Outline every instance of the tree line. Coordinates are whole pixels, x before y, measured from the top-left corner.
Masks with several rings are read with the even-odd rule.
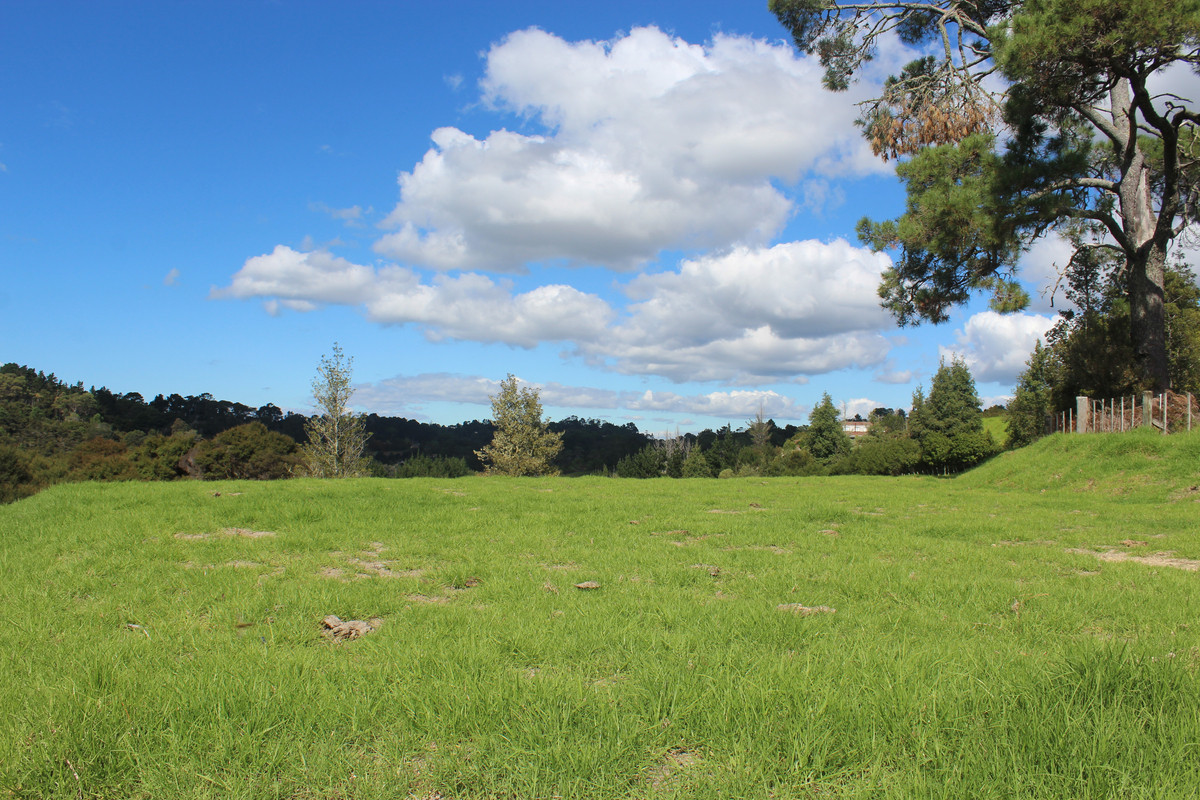
[[[807,426],[779,426],[760,415],[738,430],[729,425],[696,434],[649,436],[635,426],[573,416],[557,421],[543,419],[538,392],[509,375],[492,401],[492,419],[442,425],[394,417],[349,412],[350,362],[335,344],[333,358],[323,358],[313,387],[319,413],[309,417],[268,404],[258,408],[202,396],[159,395],[148,402],[139,394],[66,383],[55,376],[10,362],[0,368],[0,501],[12,501],[58,482],[95,480],[276,479],[294,476],[459,477],[475,473],[699,477],[760,475],[881,474],[962,469],[996,451],[995,443],[983,436],[973,382],[961,361],[942,366],[927,398],[918,392],[913,413],[876,408],[870,434],[853,447],[828,394],[814,410]],[[953,424],[945,419],[948,407],[965,408],[964,417]]]

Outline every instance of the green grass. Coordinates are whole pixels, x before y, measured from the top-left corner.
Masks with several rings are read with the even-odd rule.
[[[1200,436],[1125,435],[1050,438],[956,479],[860,477],[732,480],[488,479],[318,482],[63,485],[0,510],[0,797],[285,798],[1027,798],[1193,798],[1200,783],[1200,573],[1139,558],[1199,559]],[[320,636],[320,620],[383,618],[381,629],[359,640],[333,644]],[[831,606],[837,613],[797,616],[777,606]],[[222,534],[230,528],[272,532],[259,538]],[[602,588],[584,592],[573,585],[591,579]]]
[[[1007,441],[1008,435],[1007,418],[1003,416],[995,416],[991,417],[983,417],[982,422],[985,430],[991,432],[994,439],[999,446],[1003,447]]]

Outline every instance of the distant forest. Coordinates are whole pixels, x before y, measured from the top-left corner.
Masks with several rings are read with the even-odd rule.
[[[0,500],[12,500],[63,480],[99,480],[201,478],[285,478],[296,465],[296,446],[304,441],[306,416],[268,404],[256,408],[204,394],[190,396],[160,394],[148,401],[140,394],[72,384],[30,367],[9,363],[0,368]],[[475,453],[490,442],[494,431],[491,421],[475,420],[449,425],[372,414],[365,416],[372,475],[383,477],[458,477],[482,468]],[[614,474],[622,461],[629,462],[657,441],[633,425],[573,417],[551,422],[549,429],[562,432],[564,445],[555,465],[566,475]],[[713,476],[726,468],[736,468],[740,451],[752,444],[749,433],[726,426],[719,431],[708,430],[678,438],[688,447],[713,451]],[[798,431],[794,425],[776,429],[772,423],[770,440],[778,447]]]
[[[278,479],[305,474],[299,449],[306,441],[306,416],[269,404],[256,408],[210,396],[159,395],[148,402],[139,394],[65,383],[53,375],[13,363],[0,367],[0,502],[10,502],[62,481],[217,479]],[[632,425],[572,417],[548,423],[549,430],[562,433],[563,448],[551,466],[565,476],[600,475],[628,478],[713,478],[763,476],[947,474],[970,468],[998,452],[1001,446],[983,424],[983,417],[1006,412],[998,406],[982,413],[972,376],[963,362],[956,359],[939,367],[927,395],[920,388],[914,393],[912,411],[877,407],[865,422],[866,433],[851,440],[828,393],[813,409],[806,426],[778,426],[760,413],[736,430],[730,425],[696,434],[649,436]],[[495,429],[487,419],[444,425],[373,414],[365,416],[367,475],[389,478],[429,477],[458,478],[482,471],[476,452],[492,442]]]

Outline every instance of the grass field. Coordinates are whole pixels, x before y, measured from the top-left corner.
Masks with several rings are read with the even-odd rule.
[[[762,480],[470,479],[62,485],[0,510],[0,796],[80,798],[845,798],[1194,798],[1200,783],[1200,436],[1138,434],[1050,438],[955,479],[860,477]],[[339,643],[322,636],[321,620],[329,615],[382,622],[369,636]]]
[[[1000,416],[994,417],[985,417],[981,419],[985,430],[989,431],[998,445],[1003,447],[1007,441],[1008,435],[1007,421],[1006,417]]]

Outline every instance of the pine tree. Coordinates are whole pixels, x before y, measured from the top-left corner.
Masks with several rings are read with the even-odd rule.
[[[491,444],[475,452],[489,473],[516,476],[531,476],[554,475],[559,471],[551,464],[562,448],[562,432],[551,432],[542,418],[542,408],[539,398],[539,391],[530,387],[519,387],[517,377],[510,374],[501,382],[499,394],[491,396],[492,416],[495,432]]]
[[[808,450],[817,460],[828,461],[851,452],[851,441],[839,421],[839,415],[828,393],[824,393],[821,400],[810,414],[807,441]]]
[[[1019,376],[1013,399],[1008,405],[1007,435],[1007,447],[1015,448],[1027,445],[1048,433],[1048,422],[1055,410],[1054,397],[1054,387],[1059,380],[1057,359],[1052,349],[1044,347],[1039,340],[1026,364],[1026,368]]]
[[[922,463],[931,468],[944,471],[960,471],[976,464],[995,454],[998,449],[990,433],[983,428],[980,404],[973,378],[964,362],[956,356],[949,365],[943,361],[933,379],[928,398],[924,397],[920,389],[914,394],[910,430],[910,435],[920,443]]]
[[[353,359],[344,355],[340,346],[335,341],[332,357],[323,355],[312,385],[315,404],[320,413],[307,421],[305,428],[308,440],[301,448],[305,472],[310,476],[339,478],[360,476],[365,473],[367,459],[363,456],[369,435],[365,429],[365,415],[352,413],[349,409],[349,402],[354,390],[351,386]]]

